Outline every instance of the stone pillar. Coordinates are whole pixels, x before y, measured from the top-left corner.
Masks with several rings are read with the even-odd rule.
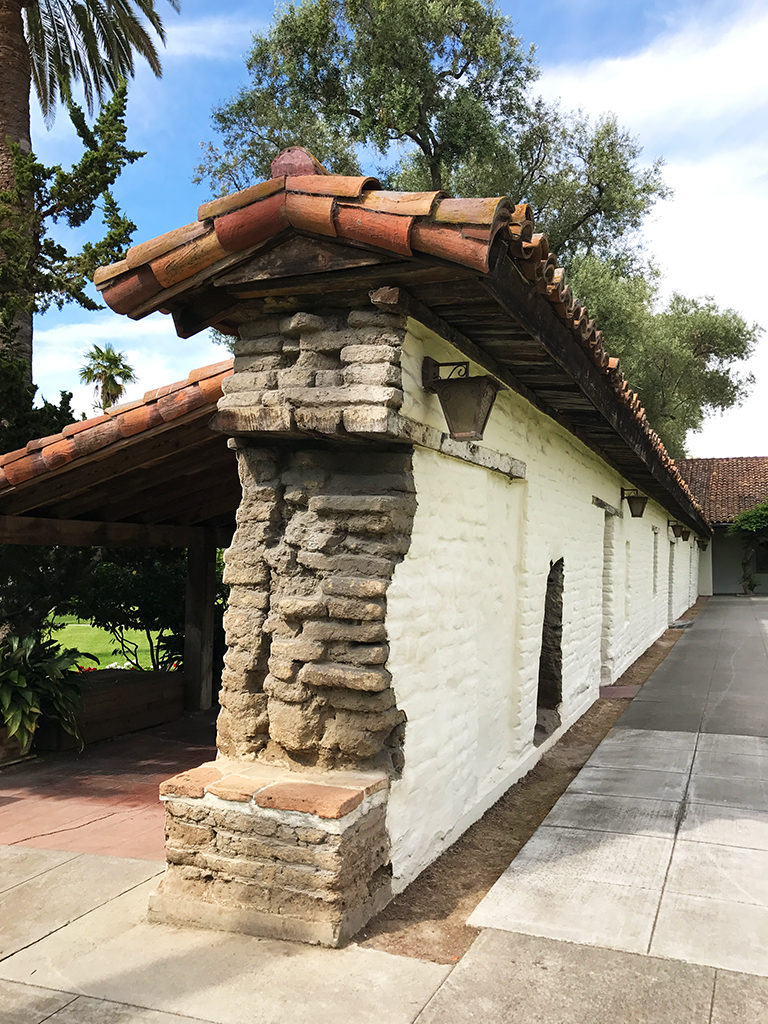
[[[345,413],[367,411],[376,423],[401,404],[400,350],[405,328],[401,318],[368,310],[325,318],[300,313],[281,322],[263,321],[245,328],[216,424],[234,435],[242,490],[235,534],[225,558],[231,600],[225,618],[227,642],[218,727],[218,760],[165,782],[168,870],[150,907],[153,919],[187,922],[335,945],[353,934],[390,898],[389,846],[384,822],[389,779],[401,769],[404,714],[397,708],[387,664],[386,593],[395,568],[409,548],[415,505],[411,447],[377,435],[365,441],[345,433]]]

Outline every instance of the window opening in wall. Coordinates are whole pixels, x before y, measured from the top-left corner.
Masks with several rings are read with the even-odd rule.
[[[659,561],[659,534],[654,529],[653,538],[653,583],[652,592],[654,597],[656,597],[658,593]]]
[[[539,745],[561,725],[559,707],[562,701],[562,632],[564,576],[564,562],[562,558],[551,564],[547,580],[537,696],[537,718],[534,733],[534,744]]]
[[[675,617],[674,612],[674,575],[675,553],[675,542],[670,542],[668,574],[668,621],[673,622]]]
[[[631,553],[630,540],[625,541],[625,573],[624,596],[624,614],[625,622],[628,622],[630,618],[631,602]]]

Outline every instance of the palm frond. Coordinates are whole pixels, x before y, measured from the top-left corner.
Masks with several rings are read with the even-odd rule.
[[[32,82],[46,120],[51,122],[58,101],[69,96],[75,83],[80,83],[89,112],[93,111],[95,100],[103,101],[122,79],[133,77],[135,70],[135,54],[145,59],[156,76],[161,76],[162,68],[153,35],[165,43],[165,30],[157,6],[158,0],[31,0],[24,7],[25,28],[30,54]],[[166,0],[174,11],[180,10],[179,0]]]

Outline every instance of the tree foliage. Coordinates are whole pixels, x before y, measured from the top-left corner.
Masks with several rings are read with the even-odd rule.
[[[744,594],[753,593],[758,584],[754,577],[756,566],[756,558],[759,546],[768,544],[768,502],[761,502],[752,508],[737,514],[727,533],[740,539],[742,543],[742,575],[740,581]]]
[[[98,407],[105,411],[121,398],[126,389],[126,384],[137,381],[132,367],[127,363],[123,354],[115,350],[109,342],[103,348],[95,344],[86,354],[86,363],[79,371],[80,382],[95,385],[95,395]]]
[[[650,422],[673,457],[684,457],[687,431],[699,429],[706,414],[731,408],[745,398],[753,382],[752,375],[739,367],[753,353],[761,329],[755,324],[748,324],[734,309],[720,309],[711,298],[691,299],[675,293],[664,306],[659,303],[659,275],[651,267],[642,272],[629,273],[619,264],[594,257],[577,257],[571,272],[571,284],[605,334],[609,350],[620,358],[621,368],[641,399]]]
[[[67,171],[58,165],[48,167],[39,162],[32,153],[24,153],[18,145],[14,146],[14,186],[0,193],[0,251],[5,256],[0,262],[0,327],[5,335],[0,341],[7,345],[11,340],[16,312],[43,312],[52,305],[61,308],[66,302],[74,302],[89,310],[103,308],[85,292],[97,266],[120,258],[136,226],[122,215],[109,190],[124,167],[144,155],[127,148],[125,122],[126,88],[124,83],[101,111],[91,129],[81,109],[70,103],[70,115],[84,147],[84,153],[76,164]],[[82,227],[97,211],[101,212],[106,232],[101,242],[84,244],[80,251],[73,252],[54,237],[55,226],[62,222],[70,228]]]
[[[644,256],[640,231],[653,205],[670,194],[662,179],[662,160],[644,162],[640,144],[609,115],[592,122],[582,114],[568,112],[535,96],[536,61],[491,0],[429,0],[417,6],[409,0],[308,0],[282,8],[268,33],[255,36],[247,64],[250,80],[237,96],[214,111],[214,124],[221,136],[220,146],[209,143],[196,180],[207,179],[218,194],[269,176],[269,162],[287,145],[305,145],[334,172],[350,173],[378,153],[384,187],[413,191],[442,188],[459,195],[504,195],[532,204],[538,228],[545,231],[575,291],[602,329],[611,352],[621,357],[623,369],[645,404],[652,423],[673,454],[683,455],[686,431],[699,427],[706,412],[730,407],[744,397],[752,378],[737,368],[754,348],[758,330],[732,310],[719,310],[710,299],[690,299],[677,295],[661,307],[659,274]]]
[[[123,656],[138,668],[137,648],[126,636],[126,631],[135,630],[143,632],[147,639],[152,667],[156,670],[167,668],[182,659],[184,628],[184,595],[186,564],[185,552],[174,549],[148,549],[103,552],[103,558],[83,582],[68,606],[77,617],[109,632]]]
[[[312,0],[284,8],[267,34],[255,36],[247,64],[250,80],[234,99],[214,109],[213,122],[222,142],[206,144],[195,181],[208,180],[216,193],[224,193],[269,176],[271,160],[286,146],[305,145],[334,173],[358,173],[361,159],[379,153],[379,175],[386,187],[397,190],[444,189],[458,195],[508,195],[532,205],[537,222],[566,266],[577,252],[630,259],[636,257],[638,228],[656,201],[670,194],[662,179],[660,159],[643,166],[640,145],[608,115],[593,123],[584,114],[567,112],[536,97],[533,91],[538,72],[531,49],[525,47],[491,0],[430,1],[416,6],[408,0]]]
[[[59,100],[68,100],[74,83],[81,83],[89,111],[93,110],[94,98],[101,101],[125,79],[135,75],[135,53],[144,58],[157,77],[161,76],[161,67],[152,32],[165,42],[165,32],[162,20],[156,9],[156,0],[78,0],[28,0],[24,5],[26,39],[29,49],[32,83],[46,119],[51,119]],[[179,12],[180,0],[167,0],[174,10]],[[149,22],[150,32],[141,18]]]

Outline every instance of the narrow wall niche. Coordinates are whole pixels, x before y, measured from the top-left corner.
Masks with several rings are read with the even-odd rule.
[[[547,580],[541,650],[539,665],[537,700],[537,718],[534,733],[534,744],[539,745],[561,725],[559,707],[562,701],[562,631],[563,613],[564,559],[551,563]]]

